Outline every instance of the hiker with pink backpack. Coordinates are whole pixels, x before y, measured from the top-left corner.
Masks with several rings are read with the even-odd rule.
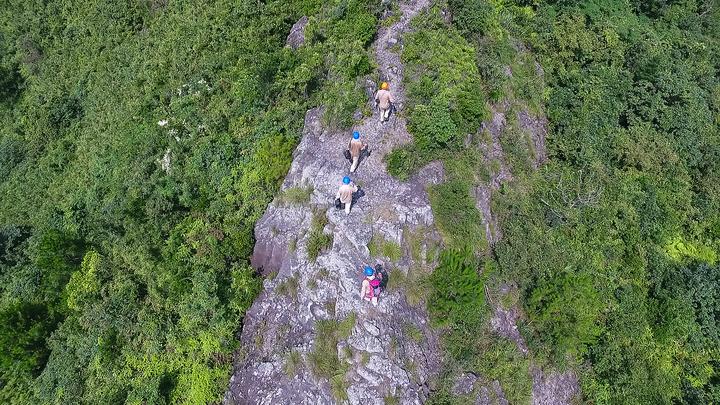
[[[374,269],[368,265],[364,269],[365,278],[362,283],[360,294],[360,298],[370,302],[376,307],[378,304],[378,297],[386,283],[384,282],[386,277],[384,275],[380,265],[378,265],[378,270]]]

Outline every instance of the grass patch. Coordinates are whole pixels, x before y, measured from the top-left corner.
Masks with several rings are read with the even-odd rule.
[[[278,203],[281,205],[300,205],[309,203],[312,194],[314,190],[313,185],[307,185],[305,186],[301,186],[291,187],[286,189],[282,191],[278,197]]]
[[[371,256],[376,257],[380,256],[388,258],[392,261],[397,262],[402,256],[402,251],[400,245],[394,242],[386,240],[382,235],[374,234],[368,246]]]
[[[411,323],[405,323],[404,328],[404,333],[414,341],[417,343],[421,343],[423,339],[423,335],[422,330],[415,325]]]
[[[404,292],[407,302],[412,306],[417,306],[426,302],[430,290],[429,281],[429,273],[424,270],[420,267],[416,267],[409,270],[407,274],[398,269],[391,269],[388,278],[388,282],[387,286],[388,290],[394,290]]]
[[[293,238],[289,241],[288,246],[288,251],[291,253],[295,253],[297,249],[297,239],[295,238]]]
[[[335,398],[339,401],[344,401],[348,400],[347,390],[348,386],[348,382],[347,382],[344,374],[338,374],[338,375],[331,377],[329,381],[332,393]]]
[[[326,234],[323,230],[328,221],[325,213],[316,212],[313,217],[311,224],[307,245],[307,250],[309,259],[314,262],[322,251],[330,247],[333,241],[333,236],[330,234]]]
[[[286,295],[295,300],[297,299],[297,295],[299,286],[299,282],[296,274],[291,277],[289,277],[278,284],[276,288],[278,293],[282,295]]]
[[[405,228],[403,232],[403,238],[408,246],[410,256],[413,261],[420,264],[423,260],[423,247],[424,239],[422,230],[418,230],[415,232],[410,231],[408,228]]]
[[[434,186],[429,189],[429,195],[432,209],[436,223],[446,245],[451,248],[463,248],[469,246],[473,247],[476,252],[486,250],[485,234],[482,225],[482,216],[475,206],[475,202],[470,193],[470,185],[466,182],[459,180],[452,180],[445,183]]]
[[[483,354],[473,358],[473,369],[479,374],[491,381],[498,380],[502,387],[507,400],[511,403],[529,403],[532,389],[532,377],[530,371],[530,360],[519,352],[514,342],[487,331],[474,341],[479,345],[479,349]]]
[[[302,357],[299,351],[293,349],[288,355],[286,361],[285,368],[285,372],[289,378],[293,378],[296,374],[302,364]]]
[[[384,405],[399,405],[400,403],[399,399],[397,397],[391,396],[388,396],[384,397]]]
[[[411,175],[418,171],[422,167],[432,160],[431,154],[422,152],[413,144],[407,144],[399,147],[390,152],[384,158],[387,168],[388,173],[394,177],[402,181],[407,181]]]
[[[318,320],[315,325],[316,335],[314,349],[310,356],[310,361],[312,369],[315,375],[327,379],[330,383],[333,394],[338,400],[347,400],[346,388],[347,389],[346,373],[349,366],[339,358],[337,346],[339,342],[349,337],[356,320],[356,316],[353,312],[347,318],[342,321],[332,320]]]
[[[499,140],[511,171],[516,174],[521,173],[530,173],[532,170],[532,163],[534,156],[534,149],[530,135],[518,128],[517,120],[514,120],[501,135]]]
[[[416,264],[425,265],[434,262],[438,257],[440,250],[440,248],[437,241],[428,237],[430,230],[429,228],[421,226],[412,231],[407,228],[404,229],[403,234],[403,240],[405,241],[410,257]]]

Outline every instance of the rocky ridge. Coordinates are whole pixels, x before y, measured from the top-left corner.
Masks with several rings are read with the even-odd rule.
[[[411,140],[402,117],[393,117],[389,123],[380,124],[376,116],[367,118],[355,128],[370,145],[371,155],[362,161],[353,179],[365,192],[348,215],[330,206],[342,178],[350,169],[342,153],[351,133],[330,131],[321,124],[322,108],[307,112],[303,137],[294,154],[294,160],[282,187],[281,195],[303,190],[309,194],[307,201],[286,202],[280,197],[273,202],[255,228],[256,244],[252,264],[266,275],[263,291],[246,314],[241,339],[246,352],[238,357],[225,402],[229,404],[329,404],[339,402],[354,404],[382,404],[391,397],[404,404],[420,404],[428,398],[430,381],[439,373],[440,357],[437,334],[430,326],[424,309],[409,304],[401,290],[391,286],[409,272],[432,266],[433,252],[439,240],[425,187],[443,180],[442,165],[430,164],[408,182],[399,182],[386,172],[382,157],[397,146]],[[399,109],[403,108],[402,66],[397,50],[413,16],[429,5],[427,0],[418,0],[400,4],[400,17],[393,25],[381,29],[373,48],[382,79],[390,82]],[[379,263],[390,269],[390,286],[376,307],[359,299],[362,265]],[[337,341],[336,353],[320,353],[318,333],[328,333],[321,325],[346,325],[347,331],[331,331]],[[320,236],[312,232],[313,223],[324,225],[322,233],[332,236],[332,245],[312,261],[308,247]],[[372,243],[398,248],[404,253],[395,258],[371,257],[368,246]],[[339,359],[330,376],[323,377],[321,358]]]

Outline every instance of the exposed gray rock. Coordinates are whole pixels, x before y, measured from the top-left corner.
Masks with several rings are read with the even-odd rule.
[[[341,154],[350,137],[350,132],[330,132],[321,123],[322,109],[312,109],[306,115],[303,137],[293,156],[293,162],[282,186],[282,190],[309,185],[314,187],[309,203],[298,205],[271,204],[255,228],[256,244],[251,263],[264,274],[276,273],[275,278],[265,280],[263,290],[246,314],[241,336],[244,356],[238,355],[225,404],[328,404],[336,402],[329,381],[317,377],[312,371],[310,354],[315,350],[316,321],[328,319],[345,319],[351,315],[356,319],[349,336],[338,343],[336,356],[349,367],[343,379],[349,404],[382,404],[385,396],[394,396],[404,404],[420,404],[428,398],[428,383],[439,373],[440,357],[437,333],[429,327],[425,310],[408,305],[401,290],[385,291],[376,308],[359,297],[363,265],[381,262],[391,269],[407,272],[410,267],[420,265],[406,256],[396,263],[370,256],[367,246],[375,234],[400,244],[404,252],[409,249],[403,230],[423,232],[429,245],[439,241],[425,186],[442,179],[442,165],[433,164],[408,182],[400,182],[387,174],[383,159],[392,149],[411,140],[404,119],[398,118],[381,125],[375,116],[368,118],[355,128],[370,146],[371,155],[362,160],[358,169],[351,177],[366,193],[353,206],[350,216],[331,206],[343,175],[349,174],[349,163]],[[390,67],[399,65],[401,59],[387,47],[389,37],[397,38],[408,29],[409,19],[429,4],[427,0],[399,4],[403,15],[397,23],[380,30],[374,49],[382,77],[390,80],[397,104],[402,104],[405,98],[402,82],[402,68],[392,71]],[[333,235],[333,244],[313,261],[308,256],[309,229],[314,215],[324,215],[328,222],[324,231]],[[303,360],[290,377],[285,370],[289,354],[293,350],[299,352]],[[405,335],[408,324],[422,333],[419,341]]]
[[[548,374],[544,374],[542,370],[535,367],[532,371],[533,377],[532,400],[532,404],[537,405],[563,405],[573,403],[573,399],[579,389],[577,377],[573,373],[569,372],[560,373],[556,372],[552,372]]]
[[[474,192],[476,207],[482,214],[482,219],[485,229],[486,239],[490,248],[502,238],[502,233],[496,218],[492,212],[491,205],[492,193],[498,190],[502,184],[511,181],[512,177],[501,146],[500,139],[507,126],[506,112],[509,103],[500,103],[491,106],[492,118],[488,121],[483,122],[480,129],[480,133],[485,135],[487,140],[479,145],[485,161],[489,167],[497,167],[497,169],[490,173],[490,178],[488,182],[475,187]]]
[[[372,335],[373,336],[379,336],[380,332],[379,328],[372,323],[373,322],[366,321],[362,323],[362,324],[366,331]]]
[[[377,83],[373,80],[369,78],[366,78],[364,87],[366,95],[370,104],[374,103],[373,99],[378,87]]]
[[[519,317],[518,309],[514,307],[507,309],[499,305],[494,308],[494,314],[490,321],[492,328],[502,336],[511,340],[515,343],[519,351],[524,355],[528,355],[528,349],[526,344],[517,327],[517,320]]]
[[[294,50],[298,49],[300,47],[304,44],[305,40],[305,29],[307,25],[309,20],[307,16],[304,16],[296,22],[292,27],[290,32],[286,40],[286,46]]]
[[[478,379],[476,375],[472,373],[463,373],[455,379],[451,392],[452,394],[457,396],[470,394],[474,390],[474,386]]]
[[[532,114],[527,108],[517,111],[517,116],[520,127],[529,134],[533,142],[533,152],[534,154],[533,165],[535,169],[539,168],[542,164],[546,162],[547,158],[545,143],[548,131],[548,119],[543,115]]]

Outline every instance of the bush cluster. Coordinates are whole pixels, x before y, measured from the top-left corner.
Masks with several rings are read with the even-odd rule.
[[[211,403],[220,401],[227,386],[241,318],[261,286],[247,260],[253,249],[253,228],[286,175],[307,109],[323,104],[329,106],[327,119],[339,126],[351,124],[352,113],[363,105],[360,77],[372,71],[367,49],[376,31],[381,6],[364,0],[233,2],[88,2],[61,0],[31,3],[11,0],[0,11],[0,195],[0,343],[0,403]],[[284,46],[291,27],[301,16],[309,16],[305,45],[295,51]],[[298,190],[285,196],[291,204],[307,201],[307,190]]]

